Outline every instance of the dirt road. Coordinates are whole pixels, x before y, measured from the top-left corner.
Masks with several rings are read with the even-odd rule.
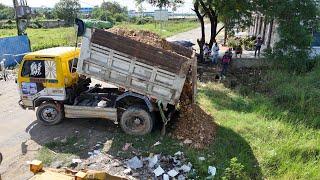
[[[19,159],[23,152],[22,151],[24,144],[30,137],[25,128],[35,120],[35,113],[32,111],[25,111],[20,108],[17,102],[19,98],[18,91],[14,80],[4,82],[6,81],[0,81],[0,142],[0,151],[3,154],[4,158],[3,162],[0,166],[0,173],[2,174],[8,169],[10,169],[12,164],[18,159]]]

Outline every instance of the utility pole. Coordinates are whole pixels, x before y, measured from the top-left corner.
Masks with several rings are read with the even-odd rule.
[[[15,13],[16,23],[17,27],[17,31],[18,35],[24,35],[26,34],[25,30],[26,31],[30,17],[31,13],[31,9],[27,4],[26,0],[20,0],[18,3],[18,0],[13,0],[13,2]]]

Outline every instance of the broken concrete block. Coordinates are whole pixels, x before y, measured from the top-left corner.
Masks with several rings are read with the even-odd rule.
[[[179,156],[183,155],[183,152],[179,151],[174,154],[175,156]]]
[[[72,163],[82,163],[82,160],[80,159],[72,159]]]
[[[170,177],[174,177],[178,175],[179,173],[175,170],[173,169],[169,171],[168,174]]]
[[[169,175],[165,174],[163,174],[163,180],[169,180]]]
[[[185,180],[186,179],[183,175],[179,175],[178,178],[178,180]]]
[[[153,171],[156,177],[160,176],[161,175],[165,172],[159,165],[158,168],[157,168]]]
[[[136,156],[132,158],[126,162],[127,166],[133,169],[135,169],[142,168],[143,166],[143,162]]]
[[[124,170],[123,173],[126,174],[130,174],[132,170],[130,169],[132,168],[128,168]]]
[[[191,169],[192,168],[187,165],[184,165],[180,168],[183,172],[188,173]]]
[[[152,158],[148,158],[148,162],[149,162],[148,166],[149,168],[153,168],[158,162],[158,155],[154,155]]]
[[[215,176],[216,172],[216,167],[212,166],[209,166],[208,169],[208,174],[212,175],[210,176]]]

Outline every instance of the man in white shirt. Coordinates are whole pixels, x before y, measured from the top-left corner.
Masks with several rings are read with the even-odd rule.
[[[216,43],[214,43],[211,49],[212,61],[213,64],[217,64],[218,62],[219,48],[218,44]]]

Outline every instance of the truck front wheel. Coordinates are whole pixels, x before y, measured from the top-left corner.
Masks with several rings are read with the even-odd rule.
[[[63,120],[63,113],[61,108],[59,108],[59,106],[51,102],[48,102],[41,104],[37,109],[36,115],[39,122],[40,121],[42,124],[47,125],[55,125],[59,123]]]
[[[149,133],[153,130],[154,121],[150,114],[145,108],[137,106],[131,106],[123,113],[120,122],[121,127],[125,133],[132,135],[144,135]]]

